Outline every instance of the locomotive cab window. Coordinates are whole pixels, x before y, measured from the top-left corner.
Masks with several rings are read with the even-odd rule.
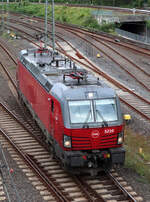
[[[79,123],[83,124],[84,123],[103,122],[107,122],[116,121],[118,120],[118,116],[117,109],[116,100],[114,99],[108,98],[110,99],[89,100],[71,101],[68,102],[69,108],[70,117],[70,121],[72,124]]]
[[[116,121],[118,120],[117,109],[116,103],[115,99],[103,99],[99,100],[94,100],[94,104],[95,114],[96,122],[100,122],[107,121],[107,122],[112,121]]]
[[[78,101],[69,101],[69,107],[70,115],[70,119],[71,123],[85,123],[94,122],[93,111],[93,109],[92,102],[88,100],[82,100]]]

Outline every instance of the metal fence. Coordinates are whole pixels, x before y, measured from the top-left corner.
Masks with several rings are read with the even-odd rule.
[[[93,12],[92,10],[92,15],[97,16],[104,16],[102,15],[108,16],[112,16],[113,15],[113,11],[101,10],[94,10]]]
[[[145,36],[140,35],[129,32],[116,28],[115,31],[122,36],[133,39],[134,40],[140,41],[146,43],[150,43],[150,37],[147,36],[147,33],[145,33]]]

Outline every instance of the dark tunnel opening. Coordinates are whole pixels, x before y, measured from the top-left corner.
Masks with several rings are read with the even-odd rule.
[[[146,26],[146,22],[142,21],[144,22],[125,22],[121,24],[120,29],[126,31],[136,34],[143,35],[145,32]]]

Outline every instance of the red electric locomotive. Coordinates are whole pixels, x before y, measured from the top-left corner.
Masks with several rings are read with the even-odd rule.
[[[58,54],[53,55],[53,53],[46,49],[32,49],[30,50],[22,50],[19,56],[17,74],[18,95],[23,101],[29,109],[34,118],[37,122],[46,137],[47,142],[50,143],[53,153],[60,161],[65,168],[77,172],[88,171],[93,172],[97,172],[102,169],[108,169],[115,165],[123,165],[125,158],[125,150],[123,147],[124,131],[122,114],[120,107],[120,102],[114,90],[110,88],[96,78],[89,72],[68,59]]]

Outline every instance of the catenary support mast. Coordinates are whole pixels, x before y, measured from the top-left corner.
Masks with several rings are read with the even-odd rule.
[[[54,57],[55,49],[55,21],[54,8],[54,0],[52,0],[52,41],[53,51],[53,55]]]
[[[47,48],[47,10],[48,4],[48,0],[46,0],[45,3],[45,39],[44,48]]]

